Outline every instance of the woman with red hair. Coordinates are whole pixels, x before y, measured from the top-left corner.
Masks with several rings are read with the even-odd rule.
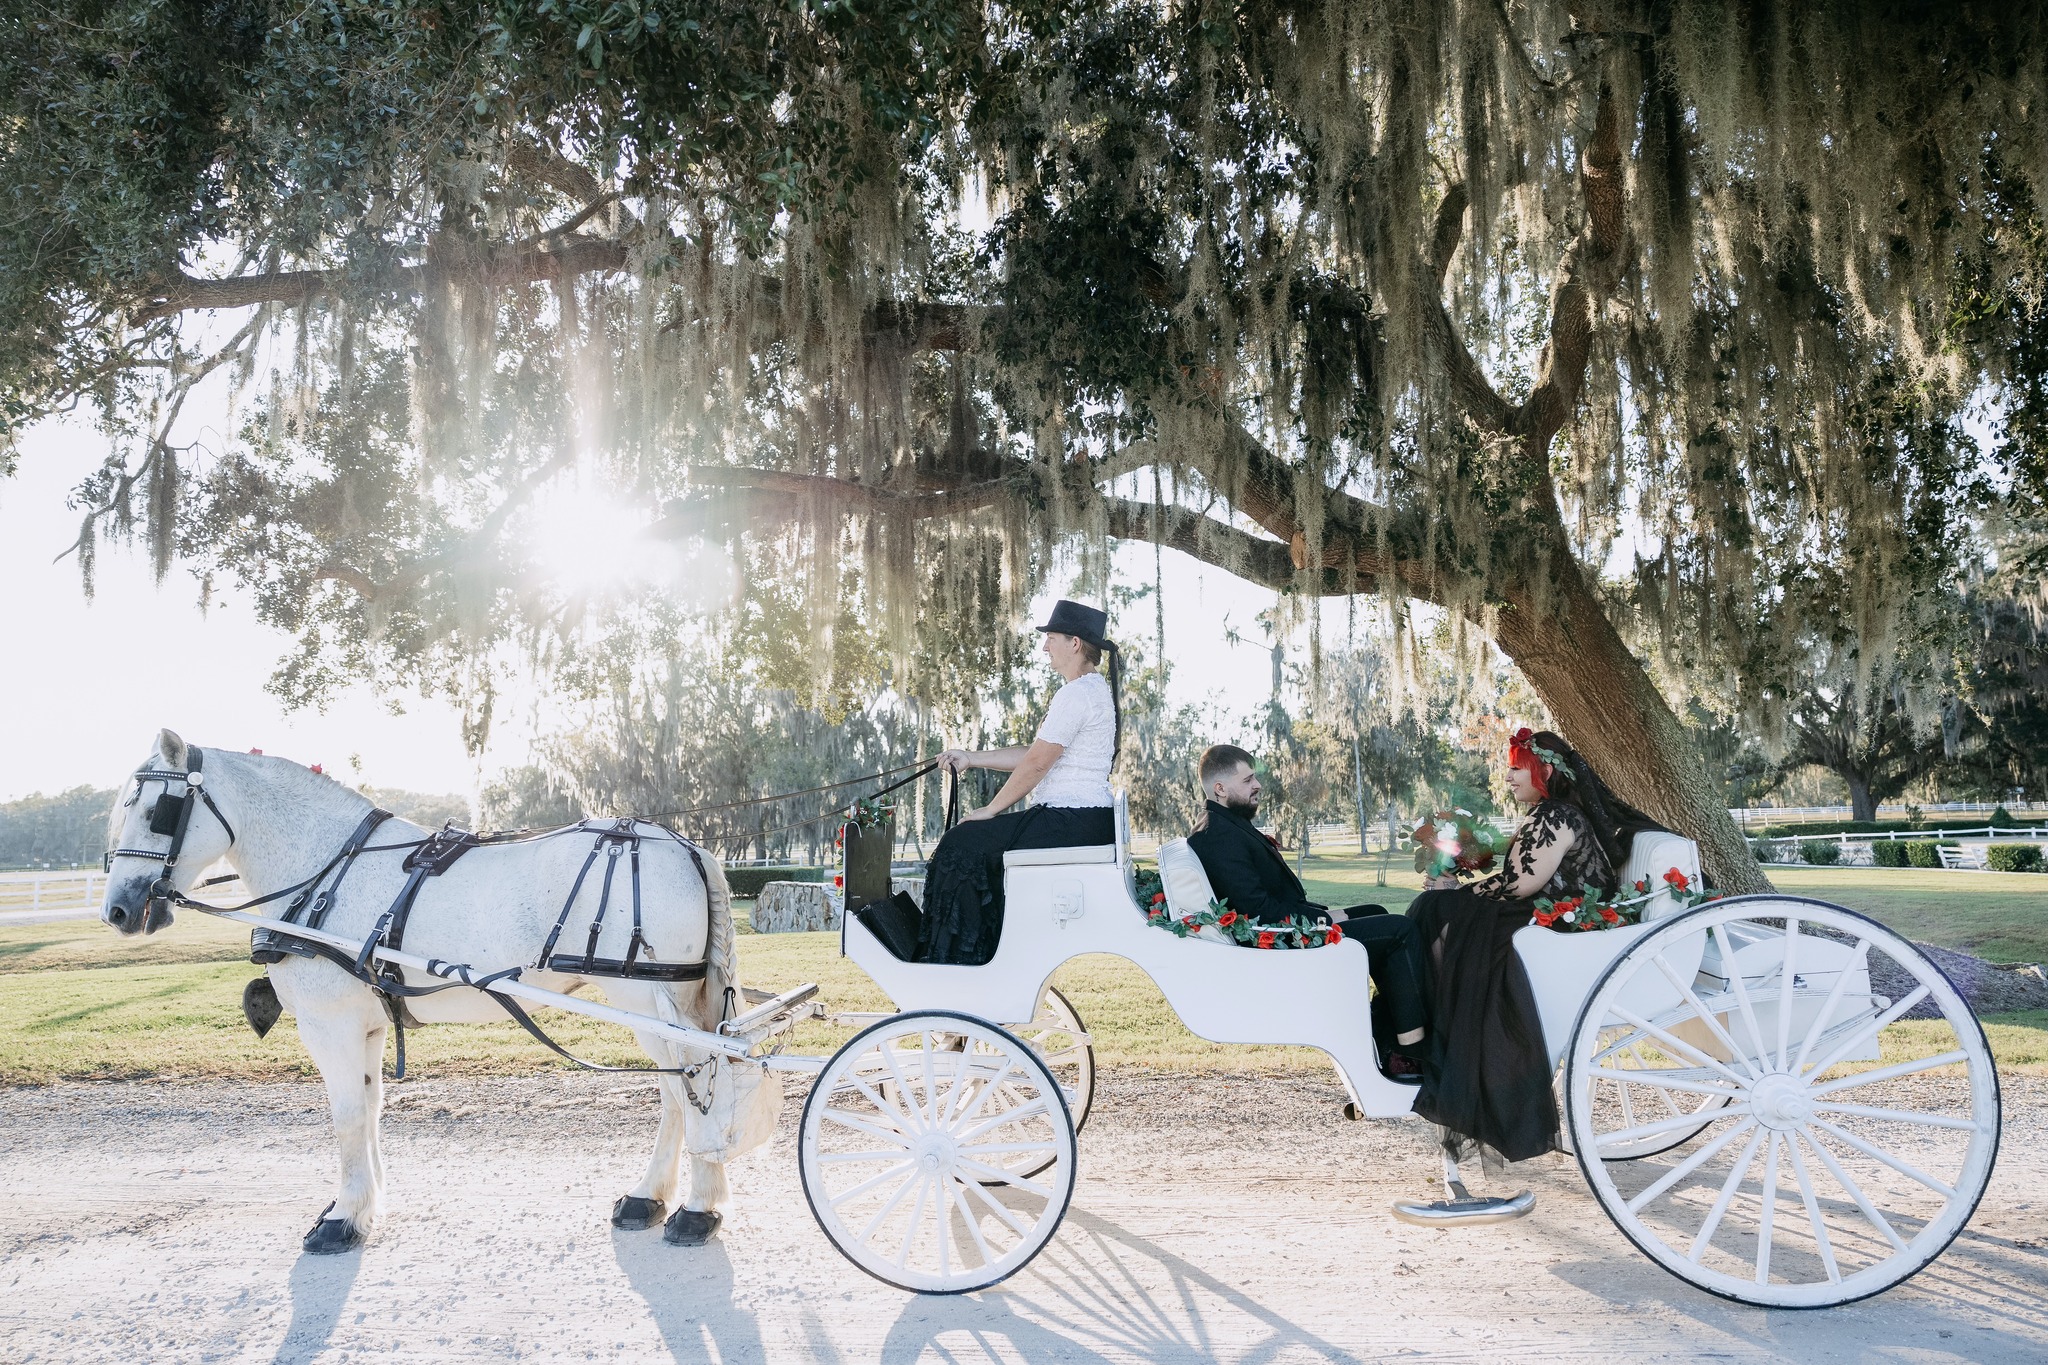
[[[1419,929],[1431,972],[1432,1042],[1414,1112],[1440,1125],[1446,1151],[1461,1158],[1477,1148],[1490,1164],[1527,1159],[1559,1148],[1559,1117],[1551,1085],[1552,1069],[1530,983],[1512,944],[1512,935],[1530,922],[1536,898],[1576,896],[1589,884],[1611,895],[1634,832],[1662,827],[1615,798],[1580,756],[1555,733],[1524,728],[1510,740],[1507,779],[1514,799],[1529,812],[1510,842],[1501,871],[1466,887],[1452,877],[1432,877],[1407,912]]]

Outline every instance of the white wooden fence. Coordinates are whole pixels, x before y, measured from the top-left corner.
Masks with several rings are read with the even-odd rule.
[[[98,909],[105,892],[106,875],[98,871],[53,870],[0,873],[0,915],[68,912]]]

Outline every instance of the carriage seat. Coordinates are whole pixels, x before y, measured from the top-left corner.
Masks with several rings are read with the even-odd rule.
[[[1004,868],[1078,864],[1121,864],[1128,867],[1130,832],[1126,792],[1118,789],[1113,794],[1115,842],[1107,845],[1086,845],[1062,847],[1013,849],[1003,853]]]
[[[1681,836],[1667,831],[1643,831],[1633,836],[1629,857],[1621,873],[1620,895],[1626,897],[1636,894],[1632,889],[1638,881],[1647,881],[1654,895],[1645,905],[1642,918],[1646,922],[1669,916],[1684,908],[1663,880],[1669,869],[1678,868],[1696,888],[1701,882],[1701,866],[1698,844]]]

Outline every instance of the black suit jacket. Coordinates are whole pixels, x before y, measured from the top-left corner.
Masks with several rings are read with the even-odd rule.
[[[1216,896],[1261,923],[1276,924],[1291,916],[1327,919],[1324,906],[1306,901],[1304,887],[1275,845],[1246,819],[1212,800],[1206,803],[1204,815],[1186,840],[1201,862]]]

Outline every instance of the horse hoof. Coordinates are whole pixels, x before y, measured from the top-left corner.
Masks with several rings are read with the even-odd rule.
[[[666,1209],[664,1204],[660,1201],[628,1195],[617,1199],[611,1214],[611,1225],[616,1228],[632,1231],[644,1230],[662,1222]]]
[[[707,1243],[716,1233],[722,1222],[722,1217],[717,1211],[701,1211],[680,1208],[665,1222],[664,1241],[670,1245],[697,1246]]]
[[[342,1254],[360,1247],[365,1239],[364,1233],[353,1221],[344,1219],[329,1219],[324,1215],[334,1207],[331,1203],[320,1219],[301,1241],[304,1252],[314,1255]]]

